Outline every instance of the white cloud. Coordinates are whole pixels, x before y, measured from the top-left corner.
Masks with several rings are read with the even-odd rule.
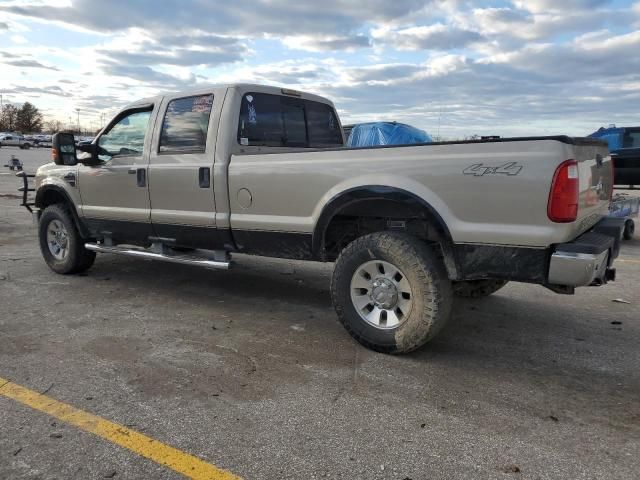
[[[11,35],[10,38],[11,41],[16,44],[24,44],[28,43],[28,39],[21,35]]]
[[[475,31],[445,25],[441,23],[437,23],[432,25],[426,25],[409,27],[398,29],[393,29],[386,26],[372,30],[371,34],[376,41],[385,44],[389,45],[400,50],[445,50],[461,48],[465,47],[472,43],[480,41],[483,39],[482,35]]]
[[[344,36],[335,36],[331,35],[323,36],[310,36],[306,35],[286,36],[283,39],[283,44],[292,49],[320,52],[327,51],[353,51],[358,49],[370,47],[372,42],[366,35],[359,34]]]
[[[519,8],[529,11],[533,13],[566,12],[586,11],[605,6],[610,0],[564,0],[560,1],[556,0],[516,0],[512,2]]]

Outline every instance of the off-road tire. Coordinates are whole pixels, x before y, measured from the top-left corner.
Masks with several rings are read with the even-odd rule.
[[[509,282],[507,281],[491,279],[483,279],[481,280],[461,281],[453,282],[453,291],[455,296],[467,298],[479,298],[486,297],[496,292],[505,286]]]
[[[450,316],[453,297],[451,285],[443,261],[433,248],[417,238],[405,234],[393,232],[380,232],[363,236],[350,243],[341,253],[335,265],[331,285],[332,301],[339,320],[354,339],[366,347],[382,353],[398,354],[410,352],[422,346],[434,337],[446,323]],[[401,270],[411,287],[413,303],[410,312],[404,320],[394,328],[384,329],[373,326],[360,316],[351,298],[351,283],[354,273],[364,264],[373,260],[379,260],[390,263]]]
[[[623,238],[626,240],[632,240],[634,236],[635,230],[635,222],[630,219],[625,222],[625,225],[623,233]]]
[[[94,264],[96,253],[88,250],[84,246],[84,241],[79,232],[72,216],[68,208],[63,204],[54,204],[45,208],[40,217],[38,228],[39,241],[41,252],[45,261],[51,270],[60,274],[71,274],[83,272],[88,269]],[[62,222],[67,231],[68,253],[63,261],[56,259],[51,252],[47,243],[47,229],[53,220],[58,220]]]

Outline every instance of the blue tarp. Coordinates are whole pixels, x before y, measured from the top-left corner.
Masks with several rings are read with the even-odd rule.
[[[405,124],[393,122],[373,122],[371,123],[364,123],[355,125],[350,134],[347,143],[347,147],[362,147],[382,145],[397,145],[423,143],[430,143],[434,140],[424,131]]]
[[[617,151],[623,147],[623,136],[625,129],[621,128],[611,127],[613,128],[602,128],[595,132],[589,135],[589,137],[601,139],[607,141],[609,148],[609,152]]]

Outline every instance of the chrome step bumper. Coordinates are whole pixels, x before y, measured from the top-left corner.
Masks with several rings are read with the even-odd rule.
[[[226,252],[209,252],[213,257],[205,255],[203,251],[195,251],[202,254],[187,254],[169,251],[170,249],[159,247],[153,247],[150,249],[145,249],[132,247],[110,246],[97,243],[85,243],[85,248],[91,251],[124,255],[141,258],[164,261],[168,262],[201,267],[212,269],[229,269],[231,264],[231,260]]]
[[[549,264],[548,281],[549,285],[572,287],[589,286],[599,286],[615,279],[615,270],[613,266],[613,261],[619,255],[621,237],[624,226],[624,219],[607,217],[602,220],[589,231],[582,234],[571,242],[556,245],[555,250],[551,256]]]
[[[609,251],[605,251],[599,254],[590,254],[582,253],[558,251],[552,254],[549,269],[549,284],[562,285],[574,287],[594,285],[600,285],[610,280],[611,273],[606,273],[612,269],[608,269],[609,257]]]

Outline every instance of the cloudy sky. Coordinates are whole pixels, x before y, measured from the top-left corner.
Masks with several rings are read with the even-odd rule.
[[[140,97],[207,84],[246,81],[286,86],[326,95],[335,101],[344,123],[382,119],[406,122],[451,139],[476,134],[518,135],[563,133],[581,136],[609,123],[640,125],[640,0],[513,0],[509,1],[419,0],[232,0],[184,0],[177,2],[153,0],[64,0],[60,1],[0,0],[0,91],[5,102],[33,102],[47,115],[66,122],[80,109],[81,123],[97,128],[102,112],[108,117],[125,104]]]

